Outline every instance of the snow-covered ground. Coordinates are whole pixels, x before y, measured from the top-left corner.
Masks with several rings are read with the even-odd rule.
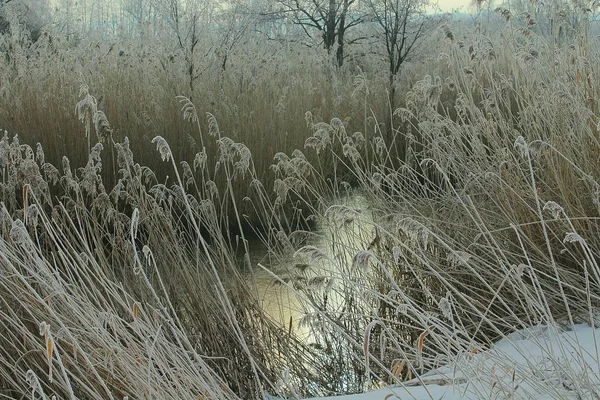
[[[447,399],[534,399],[538,400],[555,399],[600,399],[599,352],[600,329],[581,324],[571,329],[554,328],[542,325],[518,331],[495,344],[491,349],[472,355],[459,357],[450,364],[424,374],[417,378],[392,387],[388,387],[371,392],[362,394],[312,399],[317,400],[333,399],[342,400]],[[265,400],[275,400],[276,398],[266,396]]]

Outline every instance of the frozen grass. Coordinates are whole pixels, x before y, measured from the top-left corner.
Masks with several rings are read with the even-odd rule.
[[[62,173],[45,161],[41,147],[35,155],[30,147],[5,137],[1,142],[4,179],[3,185],[1,270],[2,356],[0,386],[5,396],[18,397],[32,390],[44,397],[91,398],[151,397],[180,399],[201,397],[218,398],[255,397],[276,378],[273,372],[283,370],[290,360],[295,360],[287,367],[295,376],[310,377],[305,370],[311,356],[305,346],[274,325],[260,308],[254,292],[235,259],[236,240],[225,235],[211,201],[200,202],[186,193],[182,181],[168,187],[157,182],[150,170],[135,163],[127,142],[115,145],[121,180],[112,191],[106,192],[99,176],[101,143],[94,146],[87,166],[73,173],[65,157]],[[173,161],[168,144],[157,136],[158,150],[165,161]],[[61,185],[64,195],[59,199],[52,199],[49,185]],[[229,194],[216,191],[211,193],[226,202]]]
[[[597,340],[598,328],[591,328],[586,325],[577,325],[573,328],[563,332],[554,330],[545,326],[538,326],[517,331],[485,351],[477,354],[468,354],[447,365],[400,384],[360,394],[331,397],[319,397],[312,400],[361,400],[406,399],[418,400],[441,399],[447,400],[462,399],[525,399],[538,398],[544,400],[594,398],[598,398],[598,353]],[[265,400],[278,400],[269,395]]]
[[[81,151],[82,124],[73,117],[73,106],[82,99],[78,89],[85,84],[111,122],[115,141],[122,141],[127,136],[138,160],[155,172],[162,182],[171,172],[157,158],[150,142],[157,135],[163,136],[170,144],[177,159],[190,161],[205,146],[209,165],[216,165],[217,144],[207,137],[209,129],[207,112],[216,117],[222,134],[246,145],[251,150],[258,177],[269,192],[274,188],[269,169],[274,154],[280,151],[287,152],[302,147],[307,135],[304,120],[305,111],[310,111],[320,119],[328,120],[339,115],[347,116],[360,115],[363,104],[352,97],[354,73],[350,65],[342,71],[335,71],[323,53],[300,47],[292,48],[284,43],[265,41],[256,34],[248,33],[243,46],[229,56],[227,70],[221,70],[220,60],[213,56],[197,59],[201,73],[192,93],[188,87],[184,56],[175,49],[175,44],[167,33],[145,38],[143,47],[136,39],[123,38],[113,43],[90,35],[74,46],[59,34],[43,37],[30,48],[16,40],[0,44],[4,48],[11,47],[10,62],[1,64],[0,117],[10,136],[18,134],[29,143],[43,143],[48,161],[58,163],[64,154],[69,156],[74,167],[86,165],[86,154]],[[181,104],[174,98],[181,95],[191,98],[198,112],[201,130],[181,118]],[[386,113],[385,87],[379,85],[369,100],[368,107]],[[116,167],[106,161],[102,176],[107,186],[113,186],[118,178]],[[239,203],[247,194],[248,181],[234,182]],[[216,172],[211,178],[221,189],[226,185],[224,176]],[[349,119],[353,131],[362,129],[362,119]],[[49,138],[49,132],[59,140]]]
[[[328,152],[338,165],[350,164],[367,206],[334,206],[316,211],[321,218],[335,221],[331,245],[296,247],[295,255],[304,267],[286,277],[305,304],[305,314],[319,347],[345,356],[332,360],[330,379],[348,374],[331,386],[333,392],[356,391],[382,383],[396,384],[483,350],[516,331],[540,325],[554,331],[583,322],[595,327],[599,299],[598,239],[597,104],[589,96],[597,92],[595,54],[584,30],[563,42],[520,31],[510,24],[502,34],[513,31],[512,40],[473,36],[472,42],[460,43],[450,40],[440,58],[447,66],[437,78],[427,76],[406,93],[405,106],[397,110],[392,143],[384,132],[372,139],[373,158],[369,163],[357,149],[361,139],[329,124],[316,124],[325,131],[315,132],[305,145],[321,152]],[[550,361],[564,366],[562,373],[587,383],[565,391],[539,379],[543,366],[534,366],[535,373],[520,379],[520,387],[534,387],[536,395],[559,398],[579,395],[585,398],[595,391],[594,369],[579,370],[576,362],[562,363],[549,354]],[[343,192],[344,183],[323,179],[320,184],[333,193]],[[507,393],[490,391],[476,396],[505,398]],[[587,348],[574,345],[580,362]],[[516,398],[529,398],[532,392],[515,391]],[[344,143],[343,153],[333,149],[335,141]],[[365,220],[356,216],[366,213],[372,218]],[[562,355],[572,352],[560,347]]]
[[[29,147],[7,133],[0,142],[0,165],[2,169],[0,261],[0,393],[7,397],[60,398],[258,398],[263,391],[290,397],[358,392],[385,384],[420,384],[449,366],[460,390],[485,398],[589,396],[595,389],[598,358],[577,340],[595,340],[595,331],[578,325],[569,341],[558,339],[555,352],[542,353],[543,361],[517,367],[493,351],[520,342],[515,335],[537,326],[550,333],[530,339],[541,349],[549,348],[543,338],[556,338],[579,323],[595,327],[600,290],[597,157],[599,153],[596,50],[584,29],[564,37],[541,37],[512,20],[496,36],[466,35],[460,44],[449,26],[439,32],[445,46],[428,76],[410,84],[402,104],[388,121],[380,78],[373,68],[359,74],[330,70],[322,59],[279,48],[274,63],[265,53],[232,55],[226,74],[206,61],[206,80],[190,95],[181,66],[160,55],[161,42],[142,50],[135,43],[83,40],[76,47],[44,40],[32,48],[16,46],[9,63],[3,64],[2,119],[33,142],[53,133],[52,146]],[[273,260],[294,260],[289,272],[272,278],[286,285],[302,302],[304,315],[298,323],[311,332],[311,343],[301,342],[288,327],[279,327],[261,308],[251,278],[257,266],[251,264],[247,238],[248,227],[262,239]],[[494,379],[493,367],[506,362],[514,368],[487,387],[478,384],[482,374]],[[588,361],[591,367],[582,369],[560,357]],[[339,200],[357,193],[364,199],[357,203]],[[133,145],[148,164],[134,161]],[[294,70],[297,56],[307,64]],[[329,228],[309,233],[317,223]]]

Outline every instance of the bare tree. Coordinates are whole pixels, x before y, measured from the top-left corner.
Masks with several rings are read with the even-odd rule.
[[[130,16],[131,19],[134,26],[137,26],[140,34],[146,33],[156,35],[159,31],[159,27],[163,17],[165,16],[160,13],[171,3],[169,1],[161,0],[119,0],[125,14]],[[162,5],[167,3],[167,6]]]
[[[205,54],[199,54],[202,46],[199,46],[201,39],[206,36],[202,30],[209,26],[212,16],[212,2],[203,0],[164,0],[163,6],[169,22],[175,34],[177,46],[182,53],[185,60],[188,78],[188,84],[190,92],[189,98],[192,99],[194,91],[195,83],[202,73],[200,66],[200,60],[205,57],[213,51],[212,46],[201,51]]]
[[[217,55],[221,60],[221,68],[223,72],[226,70],[227,63],[229,56],[233,51],[236,46],[240,44],[248,28],[253,21],[253,14],[244,0],[222,0],[216,16],[218,23],[216,50]]]
[[[363,21],[362,15],[355,6],[356,0],[276,0],[282,7],[285,14],[291,15],[292,20],[295,24],[300,25],[306,34],[312,38],[315,30],[321,35],[323,45],[330,54],[337,42],[336,58],[338,66],[342,67],[344,60],[344,46],[346,43],[346,34],[349,29],[359,24]]]
[[[388,63],[390,103],[392,112],[395,108],[395,82],[402,66],[415,52],[420,40],[425,36],[428,19],[425,15],[425,7],[429,4],[429,0],[365,0],[371,21],[375,24],[379,36],[384,40],[386,56]]]
[[[57,0],[54,4],[54,9],[55,29],[59,32],[63,33],[68,40],[79,37],[81,30],[76,21],[80,20],[78,13],[78,9],[76,1],[72,0]]]
[[[25,35],[30,41],[35,42],[40,37],[43,26],[48,23],[47,19],[42,17],[49,14],[49,6],[46,0],[39,0],[35,1],[29,0],[0,0],[0,34],[14,33],[19,31]]]

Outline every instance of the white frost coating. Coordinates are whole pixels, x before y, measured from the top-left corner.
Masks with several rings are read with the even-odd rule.
[[[593,398],[599,391],[600,381],[598,337],[600,328],[594,328],[580,323],[568,331],[544,325],[519,330],[496,343],[489,350],[457,359],[454,364],[444,366],[399,385],[384,388],[363,394],[307,399],[308,400],[388,400],[409,399],[413,400],[500,399],[508,398],[517,399],[535,399],[539,400]],[[263,400],[283,400],[264,393]]]

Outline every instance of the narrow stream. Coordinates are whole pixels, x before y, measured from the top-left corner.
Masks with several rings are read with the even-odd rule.
[[[288,255],[284,260],[274,261],[276,257],[270,257],[264,245],[257,239],[249,243],[249,248],[253,249],[250,256],[254,271],[254,281],[256,282],[258,295],[265,311],[277,321],[284,328],[296,334],[299,338],[307,343],[313,343],[315,339],[311,331],[310,324],[301,322],[315,310],[306,310],[298,294],[287,284],[282,284],[273,274],[284,280],[298,278],[310,283],[335,285],[335,282],[346,277],[356,255],[361,250],[366,250],[375,237],[373,223],[367,202],[362,196],[356,195],[339,200],[336,206],[331,206],[324,217],[317,221],[316,228],[311,232],[303,250]],[[335,290],[328,300],[329,308],[336,309],[336,302],[341,303],[341,299],[336,299]]]

